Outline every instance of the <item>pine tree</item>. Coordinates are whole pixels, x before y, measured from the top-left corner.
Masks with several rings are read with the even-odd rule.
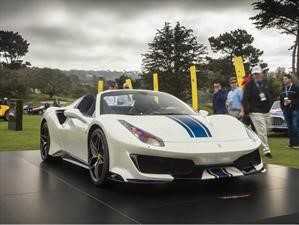
[[[292,52],[292,70],[293,74],[297,74],[296,75],[299,80],[299,0],[260,0],[253,3],[254,10],[258,10],[260,12],[255,16],[249,19],[256,21],[252,23],[255,24],[258,29],[269,28],[276,28],[282,31],[283,33],[295,36],[295,40],[293,45],[291,46]]]
[[[14,69],[16,69],[30,65],[30,63],[26,61],[23,65],[23,60],[21,60],[21,57],[25,55],[28,51],[28,48],[29,44],[18,32],[8,31],[0,31],[0,59],[2,58],[6,60],[0,63],[6,67]]]
[[[188,100],[190,97],[190,83],[189,70],[190,66],[199,64],[202,60],[202,55],[206,54],[206,47],[203,45],[198,43],[197,39],[194,35],[192,29],[188,29],[181,25],[177,21],[175,28],[171,27],[170,23],[166,22],[164,26],[161,30],[158,30],[152,42],[148,44],[149,48],[149,51],[143,55],[143,80],[147,88],[152,88],[152,73],[157,72],[159,76],[159,89],[172,94],[184,100]]]
[[[245,63],[245,68],[247,72],[250,66],[258,64],[261,64],[263,68],[268,66],[259,58],[264,52],[259,49],[255,48],[252,44],[253,44],[254,39],[252,35],[248,34],[246,30],[237,29],[228,33],[221,34],[217,37],[213,37],[213,36],[209,38],[210,45],[213,52],[219,52],[223,54],[225,59],[227,59],[227,63],[230,64],[231,71],[227,71],[230,75],[234,73],[233,60],[234,56],[242,56]]]

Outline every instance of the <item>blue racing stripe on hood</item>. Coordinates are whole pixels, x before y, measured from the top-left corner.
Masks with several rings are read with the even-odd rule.
[[[185,124],[173,116],[168,116],[169,118],[173,120],[179,124],[183,127],[184,127],[187,132],[188,132],[189,136],[193,138],[194,136],[195,138],[195,136],[191,129]]]
[[[195,135],[195,137],[209,137],[208,133],[205,130],[203,126],[202,126],[198,123],[192,119],[191,120],[190,116],[185,116],[185,115],[183,116],[176,116],[176,118],[183,122],[190,128],[191,128],[191,129]]]
[[[175,116],[168,116],[175,121],[183,127],[185,128],[185,129],[192,138],[197,137],[211,137],[211,133],[210,132],[206,126],[196,119],[190,116],[184,115],[177,115]]]
[[[213,137],[212,136],[208,128],[201,122],[195,118],[191,116],[189,118],[193,120],[201,126],[203,127],[209,137]]]

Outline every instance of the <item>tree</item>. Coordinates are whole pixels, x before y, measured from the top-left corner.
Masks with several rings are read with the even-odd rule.
[[[2,65],[4,65],[4,66],[12,69],[16,69],[30,65],[30,63],[28,62],[23,63],[23,60],[21,60],[21,57],[25,55],[28,51],[28,49],[29,43],[25,40],[23,38],[18,32],[8,31],[0,31],[0,60],[3,58],[6,61],[0,61]]]
[[[83,85],[81,84],[78,76],[73,74],[67,75],[64,73],[70,80],[70,84],[68,85],[70,88],[69,92],[71,96],[71,97],[75,98],[79,98],[80,97],[87,94],[92,94],[88,91],[90,90],[88,85]],[[93,90],[92,95],[93,93],[95,96],[97,88],[93,84]]]
[[[237,29],[228,33],[221,34],[217,37],[212,36],[208,39],[210,43],[213,52],[219,52],[225,55],[223,59],[227,59],[227,63],[231,65],[230,67],[231,69],[230,74],[234,74],[233,59],[236,56],[242,56],[244,61],[245,70],[249,72],[249,66],[252,65],[261,64],[262,67],[266,67],[268,65],[258,58],[264,53],[259,49],[255,48],[252,44],[254,40],[252,35],[248,34],[246,30]]]
[[[281,90],[282,76],[281,78],[277,77],[278,78],[269,77],[265,77],[264,79],[267,84],[269,88],[270,93],[272,96],[274,100],[279,100],[280,92],[281,94]]]
[[[72,87],[71,79],[65,75],[62,71],[56,69],[42,68],[44,69],[39,69],[36,71],[34,76],[32,76],[32,87],[35,88],[40,89],[42,93],[48,94],[50,99],[55,95],[63,94],[67,94],[71,91]]]
[[[202,60],[202,55],[206,53],[206,47],[203,45],[198,43],[197,39],[194,35],[192,29],[188,29],[183,26],[182,27],[178,21],[174,27],[171,27],[170,23],[166,22],[164,26],[161,30],[158,30],[152,42],[148,44],[149,48],[149,51],[143,55],[143,74],[142,76],[145,87],[152,88],[152,73],[157,72],[159,76],[159,89],[170,93],[186,101],[189,97],[190,84],[189,71],[190,65],[198,65]]]
[[[115,79],[116,85],[117,83],[118,88],[121,88],[119,89],[123,88],[123,84],[125,83],[126,79],[131,79],[128,75],[124,74],[123,73],[120,77]]]
[[[6,68],[0,68],[0,98],[2,97],[15,98],[22,98],[26,97],[29,92],[28,80],[29,76],[30,73],[24,69],[18,70],[14,70]]]
[[[252,23],[255,24],[258,29],[269,28],[276,28],[282,31],[283,33],[295,36],[295,44],[289,49],[292,49],[292,72],[299,78],[299,0],[260,0],[253,3],[254,10],[258,10],[260,12],[255,16],[249,18],[254,21],[256,21]],[[297,62],[295,67],[295,61]]]
[[[119,89],[123,88],[123,84],[125,83],[126,79],[131,79],[132,85],[134,89],[136,89],[140,88],[141,84],[140,85],[140,80],[138,79],[132,79],[131,77],[124,73],[125,74],[123,74],[118,78],[115,79],[115,81]]]
[[[207,57],[206,72],[207,73],[209,74],[208,78],[209,82],[209,87],[212,87],[213,82],[219,82],[223,85],[221,86],[227,87],[228,85],[228,81],[230,76],[232,76],[233,66],[231,62],[227,57],[217,58],[216,59],[209,57]]]

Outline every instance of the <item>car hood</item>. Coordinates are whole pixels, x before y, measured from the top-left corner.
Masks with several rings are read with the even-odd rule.
[[[218,141],[228,141],[233,140],[248,139],[247,133],[243,124],[231,116],[219,115],[206,117],[193,115],[161,115],[139,116],[117,115],[105,115],[106,119],[112,122],[113,120],[118,126],[124,127],[119,121],[125,121],[136,127],[152,134],[160,138],[166,142],[202,142],[206,141],[208,142],[217,140]]]
[[[282,116],[283,114],[282,110],[280,109],[272,109],[271,111],[270,109],[270,114],[275,115],[277,115]]]

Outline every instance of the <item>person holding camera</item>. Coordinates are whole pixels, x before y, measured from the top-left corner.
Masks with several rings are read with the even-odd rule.
[[[293,84],[291,75],[284,75],[283,78],[283,86],[281,90],[280,99],[280,104],[288,127],[289,143],[288,147],[294,148],[295,149],[299,149],[299,87]]]
[[[227,96],[227,95],[224,89],[222,89],[221,83],[216,81],[215,83],[214,81],[214,91],[212,99],[213,105],[213,113],[216,114],[227,114],[226,104]]]

